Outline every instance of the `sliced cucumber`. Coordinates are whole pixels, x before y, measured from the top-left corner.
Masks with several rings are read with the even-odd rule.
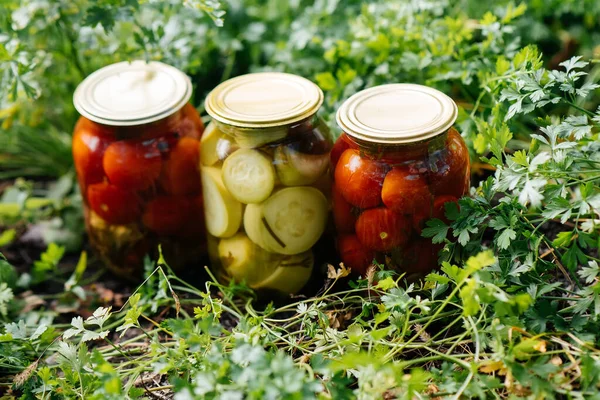
[[[295,255],[286,257],[282,259],[277,267],[267,278],[252,286],[254,289],[270,289],[279,291],[285,293],[294,294],[303,288],[311,276],[314,265],[314,257],[312,251],[309,251]]]
[[[309,185],[317,181],[320,177],[324,175],[329,165],[329,153],[315,155],[302,153],[292,149],[290,146],[280,146],[276,149],[274,158],[277,174],[282,184],[289,186]]]
[[[228,157],[224,162],[222,172],[223,181],[225,186],[234,198],[243,203],[249,204],[254,203],[260,203],[269,197],[275,185],[275,173],[271,158],[257,150],[249,149],[240,149]]]
[[[261,130],[255,129],[236,129],[231,132],[238,145],[242,148],[247,148],[251,149],[258,148],[264,145],[281,140],[287,136],[287,129],[278,128]]]
[[[328,214],[328,203],[326,198],[319,190],[312,187],[292,187],[279,190],[263,203],[259,205],[255,204],[247,206],[244,215],[244,227],[250,239],[263,248],[269,251],[287,255],[293,255],[307,251],[318,241],[326,226]]]
[[[229,277],[234,280],[240,282],[244,281],[250,286],[262,281],[271,274],[279,264],[283,256],[268,252],[258,246],[247,237],[244,233],[240,232],[230,238],[223,239],[219,242],[218,251],[220,262]]]
[[[211,235],[222,238],[233,236],[240,227],[242,218],[242,204],[233,198],[226,189],[221,179],[221,169],[214,167],[201,167],[201,177],[207,230]]]
[[[210,122],[207,126],[201,137],[200,158],[201,165],[206,166],[211,166],[215,164],[219,161],[219,157],[216,150],[219,142],[225,135],[219,131],[214,122]]]

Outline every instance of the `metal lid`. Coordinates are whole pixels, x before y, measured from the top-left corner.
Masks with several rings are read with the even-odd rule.
[[[404,144],[418,142],[438,135],[449,129],[456,120],[458,112],[455,102],[445,94],[433,88],[414,84],[388,84],[370,88],[356,93],[344,102],[337,112],[337,122],[344,132],[352,137],[362,141],[389,144]]]
[[[107,66],[96,71],[87,77],[77,88],[74,94],[74,106],[80,114],[93,121],[103,124],[114,126],[128,126],[145,124],[162,119],[174,113],[188,102],[192,93],[192,85],[189,77],[179,70],[171,66],[158,62],[147,62],[139,60],[131,62],[121,62]]]
[[[306,119],[317,112],[323,101],[323,93],[319,87],[305,78],[291,74],[275,72],[265,72],[244,75],[227,80],[216,87],[207,97],[205,103],[206,111],[216,120],[225,124],[246,128],[262,128],[288,125]]]

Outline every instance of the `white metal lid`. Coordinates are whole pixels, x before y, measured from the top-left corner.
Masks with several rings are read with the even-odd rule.
[[[262,128],[288,125],[306,119],[317,112],[323,101],[323,93],[319,87],[309,80],[296,75],[277,72],[264,72],[243,75],[227,80],[216,87],[207,97],[205,103],[206,111],[216,120],[225,124],[246,128]]]
[[[455,102],[445,94],[435,89],[425,86],[413,84],[388,84],[374,87],[358,92],[345,101],[337,112],[337,122],[344,132],[352,137],[362,141],[386,144],[402,144],[418,142],[438,135],[449,129],[457,118],[458,110]]]
[[[190,78],[179,70],[166,64],[158,62],[147,63],[141,60],[116,63],[97,70],[86,78],[76,89],[73,99],[75,107],[80,114],[91,120],[102,124],[114,126],[128,126],[145,124],[162,119],[176,112],[188,102],[192,93],[192,86]]]

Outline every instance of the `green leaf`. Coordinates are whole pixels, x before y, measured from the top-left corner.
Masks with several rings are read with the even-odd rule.
[[[317,84],[322,90],[326,91],[330,91],[336,88],[337,86],[337,82],[334,77],[330,72],[324,72],[316,74],[315,78],[317,82]]]

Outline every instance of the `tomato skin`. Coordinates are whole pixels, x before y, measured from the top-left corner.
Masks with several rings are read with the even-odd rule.
[[[117,186],[105,182],[90,185],[87,190],[87,200],[91,209],[103,219],[109,223],[121,225],[134,222],[139,216],[141,212],[140,200],[134,192],[120,188]]]
[[[78,122],[75,128],[72,143],[72,150],[75,168],[81,185],[81,189],[84,194],[88,185],[96,183],[102,182],[104,178],[104,172],[102,163],[104,152],[109,144],[109,140],[101,136],[98,129],[94,129],[94,125],[88,120],[82,117]]]
[[[200,144],[198,140],[190,137],[183,137],[179,139],[170,152],[168,160],[163,165],[163,169],[161,177],[161,185],[169,194],[178,195],[196,194],[200,192],[201,188],[199,169],[199,162]]]
[[[340,256],[344,265],[360,275],[365,276],[368,268],[371,264],[375,256],[374,252],[366,248],[358,239],[356,235],[341,235],[338,239],[337,243]]]
[[[181,196],[158,196],[147,204],[142,215],[142,222],[150,230],[163,235],[171,235],[177,233],[187,221],[191,205],[189,200],[185,197]]]
[[[335,182],[343,197],[351,204],[363,209],[372,208],[381,204],[381,191],[385,177],[387,172],[387,168],[384,164],[362,157],[357,149],[348,149],[343,152],[335,169]]]
[[[341,156],[344,151],[350,148],[356,149],[357,147],[348,137],[345,133],[342,133],[340,137],[336,141],[331,150],[330,157],[332,167],[335,168]]]
[[[435,195],[441,195],[446,194],[459,198],[468,193],[470,184],[469,165],[470,161],[467,147],[459,133],[454,129],[449,129],[447,141],[446,139],[445,149],[432,156],[429,161],[430,165],[430,183],[432,191]]]
[[[198,139],[200,138],[205,128],[200,116],[194,107],[188,102],[181,110],[182,114],[182,118],[177,129],[180,135],[184,137],[188,137]]]
[[[371,250],[380,251],[388,251],[406,244],[409,240],[411,228],[411,223],[408,218],[385,207],[381,207],[364,211],[358,218],[355,227],[357,236],[361,243]]]
[[[456,197],[449,195],[442,195],[435,198],[433,204],[432,208],[426,212],[421,212],[413,214],[413,228],[421,235],[422,230],[426,225],[426,221],[432,218],[436,218],[441,220],[448,224],[449,222],[445,214],[445,204],[449,202],[453,202],[458,204],[458,200]]]
[[[103,159],[103,164],[104,170],[111,183],[123,188],[133,190],[143,190],[149,188],[160,176],[162,160],[156,141],[152,140],[148,141],[138,141],[126,140],[112,143],[106,150]]]
[[[426,181],[422,174],[413,174],[406,168],[396,167],[387,174],[384,181],[382,189],[382,199],[384,204],[391,209],[399,213],[408,214],[424,212],[430,208],[432,203],[432,196],[430,192]]]
[[[357,217],[354,215],[352,207],[344,198],[335,184],[334,183],[332,190],[332,196],[333,216],[335,225],[338,232],[343,233],[353,233],[354,231]]]

